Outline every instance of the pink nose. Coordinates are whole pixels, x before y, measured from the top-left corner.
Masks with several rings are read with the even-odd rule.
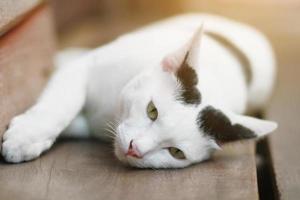
[[[129,156],[131,156],[137,158],[142,158],[142,156],[138,150],[136,145],[134,144],[133,140],[131,140],[129,146],[127,153],[124,155]]]

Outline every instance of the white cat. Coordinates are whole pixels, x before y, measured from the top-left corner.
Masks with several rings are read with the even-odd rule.
[[[220,143],[263,136],[276,129],[277,123],[241,115],[247,111],[258,111],[264,108],[271,94],[275,78],[275,63],[272,50],[267,40],[257,31],[245,25],[220,17],[203,14],[191,14],[176,17],[154,24],[125,35],[108,44],[93,50],[66,51],[58,56],[57,63],[58,68],[35,105],[26,112],[14,118],[3,137],[2,154],[6,161],[16,163],[33,159],[49,148],[61,133],[81,137],[96,136],[106,140],[108,132],[113,134],[115,154],[120,161],[133,166],[151,168],[179,168],[208,159],[213,151],[219,148]],[[204,28],[199,28],[204,21]]]

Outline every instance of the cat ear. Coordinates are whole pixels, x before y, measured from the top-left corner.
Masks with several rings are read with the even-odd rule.
[[[177,96],[179,100],[187,104],[191,104],[196,105],[200,104],[201,100],[201,95],[197,88],[198,79],[197,74],[195,69],[198,65],[198,60],[200,44],[201,37],[203,30],[203,26],[201,26],[195,33],[190,41],[180,49],[173,53],[165,57],[162,63],[163,70],[171,73],[175,75],[177,79],[181,86],[181,90],[179,92]]]
[[[276,129],[278,125],[275,122],[259,119],[252,117],[240,115],[227,111],[222,111],[211,106],[207,106],[198,114],[197,122],[201,130],[207,135],[215,139],[217,143],[231,142],[232,141],[247,139],[256,138],[264,136],[270,133]]]
[[[168,55],[163,59],[161,64],[164,71],[170,72],[176,74],[181,67],[183,67],[187,66],[193,68],[197,67],[198,66],[198,62],[199,58],[198,58],[200,46],[201,38],[203,34],[203,24],[193,35],[193,37],[182,47],[176,51]]]

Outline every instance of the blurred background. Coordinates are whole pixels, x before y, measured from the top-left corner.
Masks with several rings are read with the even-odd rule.
[[[289,42],[299,42],[300,26],[295,25],[300,18],[300,0],[201,0],[50,0],[54,11],[54,16],[56,20],[56,26],[60,36],[61,42],[61,47],[72,45],[96,46],[113,38],[122,33],[132,30],[137,27],[159,19],[185,12],[207,12],[225,16],[245,22],[255,26],[266,34],[277,45],[289,45]],[[285,32],[289,32],[289,41],[284,38]]]

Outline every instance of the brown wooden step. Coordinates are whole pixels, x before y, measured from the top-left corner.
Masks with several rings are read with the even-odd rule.
[[[0,119],[0,137],[3,133],[10,120],[14,115],[19,114],[33,104],[45,84],[53,65],[52,61],[55,48],[55,41],[51,16],[49,8],[45,6],[40,6],[16,26],[12,28],[0,37]]]
[[[23,17],[27,14],[38,5],[41,4],[42,0],[28,0],[24,1],[16,0],[8,0],[10,1],[4,0],[0,0],[0,35],[4,34],[7,31],[17,23],[23,19]]]

